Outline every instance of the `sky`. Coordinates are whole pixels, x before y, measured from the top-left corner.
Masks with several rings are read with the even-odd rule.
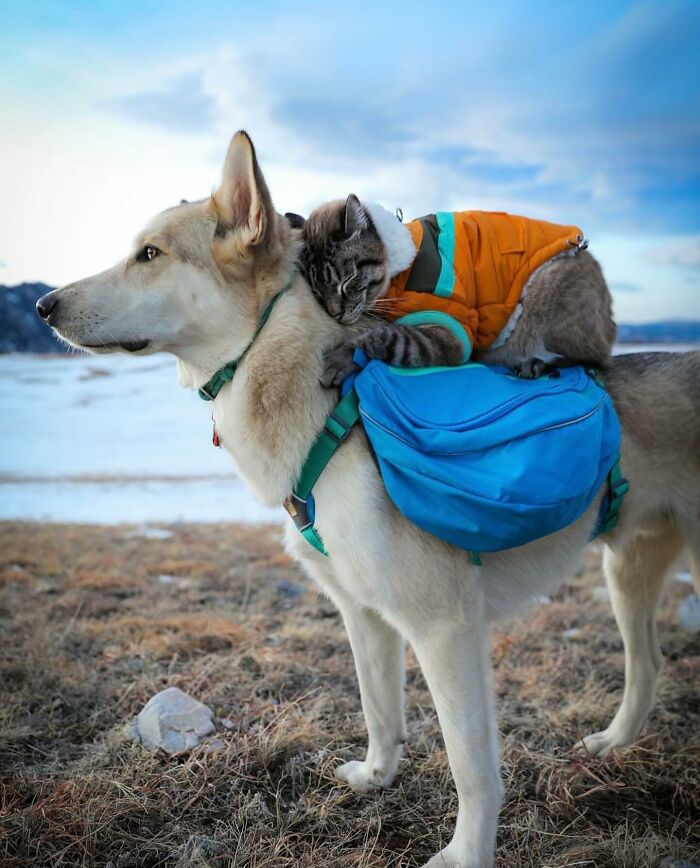
[[[614,293],[616,318],[627,323],[700,315],[700,0],[549,2],[512,0],[433,2],[243,2],[133,2],[0,0],[0,284],[39,280],[57,286],[106,268],[125,255],[134,236],[153,214],[183,199],[203,198],[216,186],[230,136],[241,127],[252,136],[277,209],[306,213],[318,203],[353,193],[411,217],[439,210],[504,210],[582,227]]]

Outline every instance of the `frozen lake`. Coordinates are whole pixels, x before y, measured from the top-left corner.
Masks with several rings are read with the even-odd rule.
[[[144,357],[8,354],[0,358],[0,519],[19,519],[107,523],[126,522],[139,523],[185,521],[277,521],[283,513],[260,506],[237,477],[227,454],[211,446],[210,408],[192,392],[178,387],[174,359],[164,355]],[[683,348],[628,346],[623,351]]]
[[[209,407],[192,392],[178,387],[174,359],[164,355],[148,357],[42,356],[27,354],[0,355],[0,519],[13,518],[76,522],[255,521],[276,520],[283,512],[259,506],[236,476],[229,456],[211,445],[212,427]]]

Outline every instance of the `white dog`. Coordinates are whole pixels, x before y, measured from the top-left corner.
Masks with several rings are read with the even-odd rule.
[[[291,284],[237,371],[212,404],[216,428],[249,488],[266,504],[280,504],[291,493],[307,453],[337,396],[319,387],[323,349],[338,340],[342,328],[322,311],[295,270],[298,236],[275,211],[248,136],[238,132],[228,151],[221,186],[211,198],[165,210],[139,235],[132,252],[116,267],[45,295],[37,304],[40,315],[69,343],[92,352],[171,352],[178,357],[182,383],[200,387],[227,361],[237,358],[253,339],[261,312],[284,285]],[[434,698],[459,799],[455,837],[427,866],[492,866],[502,788],[490,676],[488,623],[551,586],[575,565],[590,536],[598,508],[597,502],[572,526],[521,548],[483,556],[483,566],[471,566],[466,553],[426,535],[402,517],[388,500],[361,430],[356,430],[332,460],[314,489],[318,529],[331,556],[324,559],[289,526],[288,546],[342,611],[355,657],[369,739],[366,757],[341,766],[336,774],[356,790],[389,785],[396,774],[404,740],[404,639],[412,644]],[[697,583],[700,555],[700,353],[618,357],[605,377],[623,425],[622,467],[631,485],[619,527],[608,536],[605,563],[614,608],[625,642],[626,680],[622,705],[608,728],[585,739],[587,750],[601,754],[635,740],[652,707],[661,657],[653,619],[665,572],[685,544],[690,550]]]

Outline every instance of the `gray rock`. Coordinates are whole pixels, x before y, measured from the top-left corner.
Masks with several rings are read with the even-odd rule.
[[[691,594],[684,599],[680,604],[678,610],[678,619],[680,627],[689,632],[696,633],[700,632],[700,599],[696,594]]]
[[[693,580],[692,575],[690,570],[681,570],[676,573],[675,578],[678,581],[687,584],[692,584]]]
[[[228,859],[222,858],[228,855],[226,846],[215,839],[202,835],[193,835],[182,848],[176,868],[190,868],[190,866],[198,866],[198,868],[209,868],[215,866],[222,866],[229,863]]]
[[[166,585],[171,585],[180,589],[188,589],[194,586],[191,579],[185,577],[167,574],[161,574],[158,578],[159,582]]]
[[[152,697],[140,713],[127,727],[127,736],[150,750],[162,749],[171,756],[191,749],[200,743],[202,738],[214,732],[215,728],[212,710],[178,688],[172,687],[164,690]]]
[[[291,599],[297,599],[303,595],[305,591],[305,588],[295,582],[288,580],[282,580],[277,583],[277,590],[279,595]]]
[[[659,864],[658,868],[700,868],[700,865],[686,861],[682,859],[676,859],[671,857],[665,859]]]
[[[598,602],[606,602],[610,600],[610,596],[609,591],[606,585],[601,585],[593,588],[591,594],[593,601]]]

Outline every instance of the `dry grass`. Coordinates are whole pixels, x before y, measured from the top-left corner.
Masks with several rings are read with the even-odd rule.
[[[362,752],[364,733],[350,651],[339,619],[280,550],[275,531],[227,526],[177,526],[171,539],[153,540],[134,537],[129,528],[0,524],[0,628],[2,632],[0,732],[0,863],[4,866],[199,866],[407,868],[418,865],[449,839],[457,806],[430,698],[414,661],[409,659],[409,744],[396,786],[387,792],[357,796],[333,781],[333,766]],[[655,866],[668,855],[694,860],[700,855],[700,739],[697,734],[700,641],[675,627],[674,607],[687,588],[671,587],[661,614],[662,641],[667,661],[656,711],[644,738],[632,749],[605,761],[575,754],[570,747],[580,735],[606,725],[619,699],[623,673],[621,642],[607,605],[591,601],[591,587],[601,583],[597,552],[591,551],[585,571],[568,579],[553,601],[495,633],[494,644],[507,791],[498,840],[498,866]],[[150,754],[124,740],[122,727],[156,691],[175,684],[213,707],[230,728],[219,727],[224,748],[176,758]],[[561,636],[569,628],[580,628],[576,641]]]

